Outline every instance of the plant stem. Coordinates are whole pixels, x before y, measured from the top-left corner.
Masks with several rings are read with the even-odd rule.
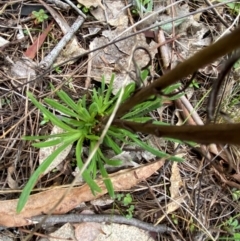
[[[234,124],[216,124],[200,125],[194,126],[196,125],[171,126],[167,126],[159,125],[148,123],[138,123],[129,121],[119,120],[114,120],[113,125],[119,128],[125,129],[135,133],[136,132],[140,132],[154,135],[160,137],[167,137],[187,141],[191,141],[204,144],[209,144],[213,143],[220,144],[227,144],[225,143],[239,145],[240,143],[239,132],[240,134],[240,123]]]

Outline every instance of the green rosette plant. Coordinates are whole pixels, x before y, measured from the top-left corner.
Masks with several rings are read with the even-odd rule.
[[[75,156],[78,168],[81,170],[84,164],[82,157],[83,145],[89,146],[89,153],[93,150],[100,137],[101,133],[105,126],[103,119],[111,114],[120,95],[120,91],[114,96],[112,95],[114,76],[113,74],[108,88],[103,77],[101,84],[101,88],[93,89],[90,95],[90,102],[86,94],[76,102],[65,92],[62,90],[55,92],[59,99],[44,98],[45,106],[34,97],[32,93],[27,94],[31,101],[53,125],[60,127],[64,132],[59,134],[40,136],[28,136],[22,137],[26,140],[37,141],[33,146],[39,148],[54,146],[59,145],[44,161],[35,171],[28,181],[20,196],[17,208],[17,212],[21,211],[26,203],[31,192],[39,178],[59,154],[69,145],[75,144]],[[103,178],[104,183],[111,197],[114,197],[114,191],[112,183],[105,168],[105,164],[115,166],[119,166],[122,161],[106,159],[101,147],[112,149],[116,155],[122,153],[120,146],[123,144],[129,144],[133,143],[159,157],[163,157],[175,161],[182,161],[181,158],[171,156],[152,147],[141,140],[137,134],[125,129],[117,128],[119,127],[110,126],[104,139],[102,144],[93,157],[90,163],[82,175],[83,178],[89,186],[94,194],[102,191],[95,181],[98,171]],[[161,106],[162,102],[160,97],[153,97],[148,100],[135,106],[132,110],[124,115],[120,119],[143,123],[153,120],[147,114]],[[135,92],[135,83],[131,83],[124,88],[124,93],[121,101],[122,103],[130,97]],[[169,87],[165,91],[166,95],[179,87],[179,83]],[[47,105],[56,112],[61,114],[57,116],[52,113],[49,109],[45,107]],[[154,123],[161,125],[165,123],[155,121]],[[172,98],[178,98],[178,96]]]

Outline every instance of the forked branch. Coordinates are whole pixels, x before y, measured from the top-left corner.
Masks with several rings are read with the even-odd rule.
[[[132,132],[139,132],[147,134],[152,134],[159,137],[167,137],[187,141],[191,141],[204,144],[209,144],[213,143],[220,144],[227,144],[225,143],[231,144],[240,145],[240,123],[234,124],[210,124],[199,126],[200,125],[192,126],[194,125],[172,126],[159,125],[148,123],[138,123],[129,121],[119,120],[114,120],[113,123],[114,126],[124,129],[126,129]]]
[[[230,34],[222,38],[218,41],[210,46],[207,47],[197,53],[193,56],[178,65],[171,71],[156,80],[150,85],[141,89],[124,103],[120,106],[116,114],[116,119],[121,117],[135,106],[140,103],[152,96],[160,93],[162,90],[171,85],[179,80],[192,74],[199,69],[213,62],[217,59],[239,48],[240,48],[240,28],[238,28]]]
[[[224,37],[212,45],[203,49],[193,56],[180,64],[174,69],[156,80],[150,85],[141,89],[137,92],[124,103],[120,107],[117,112],[115,119],[112,124],[120,128],[126,129],[135,132],[140,132],[148,134],[152,134],[159,137],[168,137],[188,141],[192,141],[205,144],[215,143],[220,144],[228,143],[231,144],[240,144],[240,123],[236,124],[209,124],[201,126],[191,126],[187,125],[181,126],[162,126],[149,123],[139,123],[121,120],[120,119],[124,114],[133,108],[133,107],[147,99],[151,96],[157,95],[162,93],[162,90],[183,78],[221,57],[231,52],[240,48],[240,28],[238,28],[230,34]]]

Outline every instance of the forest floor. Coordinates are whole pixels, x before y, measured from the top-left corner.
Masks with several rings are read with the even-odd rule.
[[[133,81],[138,76],[136,64],[141,68],[151,61],[148,67],[148,74],[152,81],[174,69],[177,65],[207,46],[212,44],[231,32],[238,26],[240,13],[240,2],[224,4],[222,0],[216,1],[214,6],[207,0],[192,1],[124,0],[80,0],[76,1],[42,0],[35,1],[19,0],[1,1],[0,2],[0,240],[138,240],[240,240],[240,163],[240,148],[232,145],[214,145],[207,146],[137,133],[140,139],[163,153],[184,160],[180,162],[174,162],[165,158],[161,158],[135,146],[120,146],[122,153],[118,158],[124,163],[114,170],[108,169],[116,193],[115,198],[111,198],[103,186],[103,192],[95,196],[87,185],[79,183],[70,189],[71,184],[78,172],[75,155],[75,144],[70,145],[68,149],[54,160],[53,166],[38,178],[27,204],[18,215],[16,209],[19,197],[27,182],[43,160],[54,152],[54,148],[37,148],[31,145],[35,142],[23,140],[23,136],[35,136],[59,133],[52,122],[37,108],[27,96],[27,92],[31,92],[39,102],[46,104],[43,100],[47,97],[57,99],[55,91],[64,90],[76,103],[86,95],[88,99],[93,88],[100,88],[103,75],[108,85],[113,72],[115,74],[112,97],[125,85]],[[215,61],[197,72],[188,88],[177,98],[162,98],[162,105],[149,114],[155,120],[174,125],[202,125],[207,122],[206,113],[208,98],[213,84],[218,78],[229,55]],[[240,62],[236,62],[227,77],[218,95],[218,108],[215,123],[238,123],[240,119]],[[84,143],[82,158],[85,163],[90,152],[88,142]],[[179,86],[186,86],[191,76],[179,80]],[[137,51],[133,62],[130,58],[136,47],[143,47]],[[52,113],[58,117],[62,114],[49,107]],[[103,154],[107,156],[109,151],[102,144]],[[101,186],[101,179],[97,179],[97,184]],[[113,44],[112,40],[123,39]],[[44,220],[48,213],[50,218]]]

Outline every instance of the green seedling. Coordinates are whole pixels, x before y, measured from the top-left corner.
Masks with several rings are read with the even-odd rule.
[[[88,8],[84,6],[81,10],[84,12],[82,13],[89,13],[89,8]]]
[[[240,232],[239,234],[240,229],[240,225],[238,219],[237,219],[239,215],[232,217],[228,219],[225,223],[221,224],[221,225],[225,231],[226,230],[229,233],[230,237],[222,237],[218,239],[220,240],[231,240],[240,241]]]
[[[62,69],[58,66],[57,67],[56,65],[55,70],[57,73],[57,74],[61,74],[62,73]]]
[[[77,6],[80,10],[81,9],[82,12],[86,14],[89,13],[90,10],[91,9],[81,4],[77,4]]]
[[[171,217],[172,220],[175,225],[178,225],[179,221],[178,223],[178,219],[175,214],[172,214]]]
[[[198,80],[193,79],[192,84],[191,82],[190,87],[194,88],[199,89],[199,85],[197,81]]]
[[[235,188],[232,190],[232,197],[234,201],[235,201],[239,200],[240,196],[240,190],[239,190]]]
[[[46,116],[48,115],[43,114],[43,118],[41,122],[40,123],[41,126],[44,125],[50,121],[50,119]]]
[[[43,9],[41,9],[37,12],[38,11],[33,11],[32,14],[36,19],[36,23],[35,21],[36,24],[44,22],[44,20],[47,20],[48,18],[48,16]]]
[[[129,193],[125,195],[123,194],[118,194],[116,195],[116,199],[124,206],[128,207],[126,211],[127,211],[126,218],[131,219],[133,216],[133,214],[135,206],[132,204],[131,204],[133,200],[132,201],[132,197]]]
[[[153,0],[134,0],[133,2],[133,6],[132,13],[134,14],[138,13],[140,15],[141,19],[145,13],[152,12],[153,10]]]

